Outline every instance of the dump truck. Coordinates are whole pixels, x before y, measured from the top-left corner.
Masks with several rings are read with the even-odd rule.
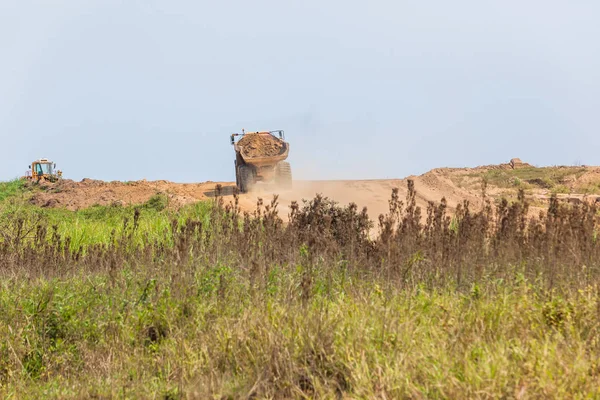
[[[292,185],[292,173],[290,164],[286,162],[289,152],[289,143],[285,142],[284,130],[253,132],[246,133],[243,129],[241,134],[237,133],[232,134],[230,139],[235,151],[235,162],[236,186],[241,193],[248,193],[259,182],[274,184],[280,189],[289,189]]]
[[[56,164],[49,160],[45,158],[40,159],[32,162],[26,174],[22,179],[38,182],[48,181],[51,182],[56,182],[62,178],[62,171],[56,169]]]

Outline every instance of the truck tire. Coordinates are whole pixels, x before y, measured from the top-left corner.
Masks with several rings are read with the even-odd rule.
[[[239,169],[237,165],[237,161],[234,161],[235,171],[236,184],[236,188],[241,191],[240,187],[239,176]]]
[[[239,179],[238,177],[239,183],[239,189],[241,193],[247,193],[253,188],[255,179],[253,170],[249,167],[245,165],[238,166]]]
[[[283,161],[277,164],[276,169],[276,182],[278,186],[284,189],[291,189],[292,185],[292,173],[290,163]]]

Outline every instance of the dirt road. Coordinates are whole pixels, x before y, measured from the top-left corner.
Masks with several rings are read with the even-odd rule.
[[[244,210],[253,210],[259,197],[268,202],[276,192],[279,196],[279,208],[282,215],[287,215],[292,201],[299,201],[312,199],[317,194],[321,194],[344,205],[354,203],[361,207],[367,207],[370,217],[375,220],[380,214],[387,212],[393,188],[398,188],[401,199],[405,199],[407,192],[407,179],[383,180],[329,181],[295,181],[293,189],[288,191],[280,191],[267,189],[263,190],[258,189],[252,193],[241,195],[240,204]],[[429,201],[439,202],[445,196],[451,209],[465,198],[475,202],[479,201],[471,193],[459,190],[438,177],[430,176],[422,177],[410,177],[414,180],[417,193],[417,204],[425,208]],[[233,186],[228,186],[228,190],[233,190]]]

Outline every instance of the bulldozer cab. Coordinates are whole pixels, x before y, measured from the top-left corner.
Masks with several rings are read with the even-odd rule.
[[[32,165],[35,171],[36,176],[37,175],[49,175],[54,173],[54,171],[55,165],[49,162],[34,162]]]
[[[37,181],[46,180],[52,182],[59,180],[62,176],[62,172],[57,170],[56,169],[56,164],[52,162],[47,159],[42,159],[32,162],[27,173],[25,177],[27,179]]]

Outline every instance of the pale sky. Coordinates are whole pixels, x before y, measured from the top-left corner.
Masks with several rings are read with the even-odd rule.
[[[398,178],[445,166],[471,166],[505,162],[514,156],[536,165],[600,164],[600,1],[505,0],[501,1],[306,0],[202,1],[81,0],[61,1],[0,0],[0,181],[23,175],[30,161],[44,156],[57,162],[65,177],[79,180],[85,177],[108,180],[164,179],[180,182],[235,180],[230,132],[284,129],[291,145],[290,160],[296,179]]]

